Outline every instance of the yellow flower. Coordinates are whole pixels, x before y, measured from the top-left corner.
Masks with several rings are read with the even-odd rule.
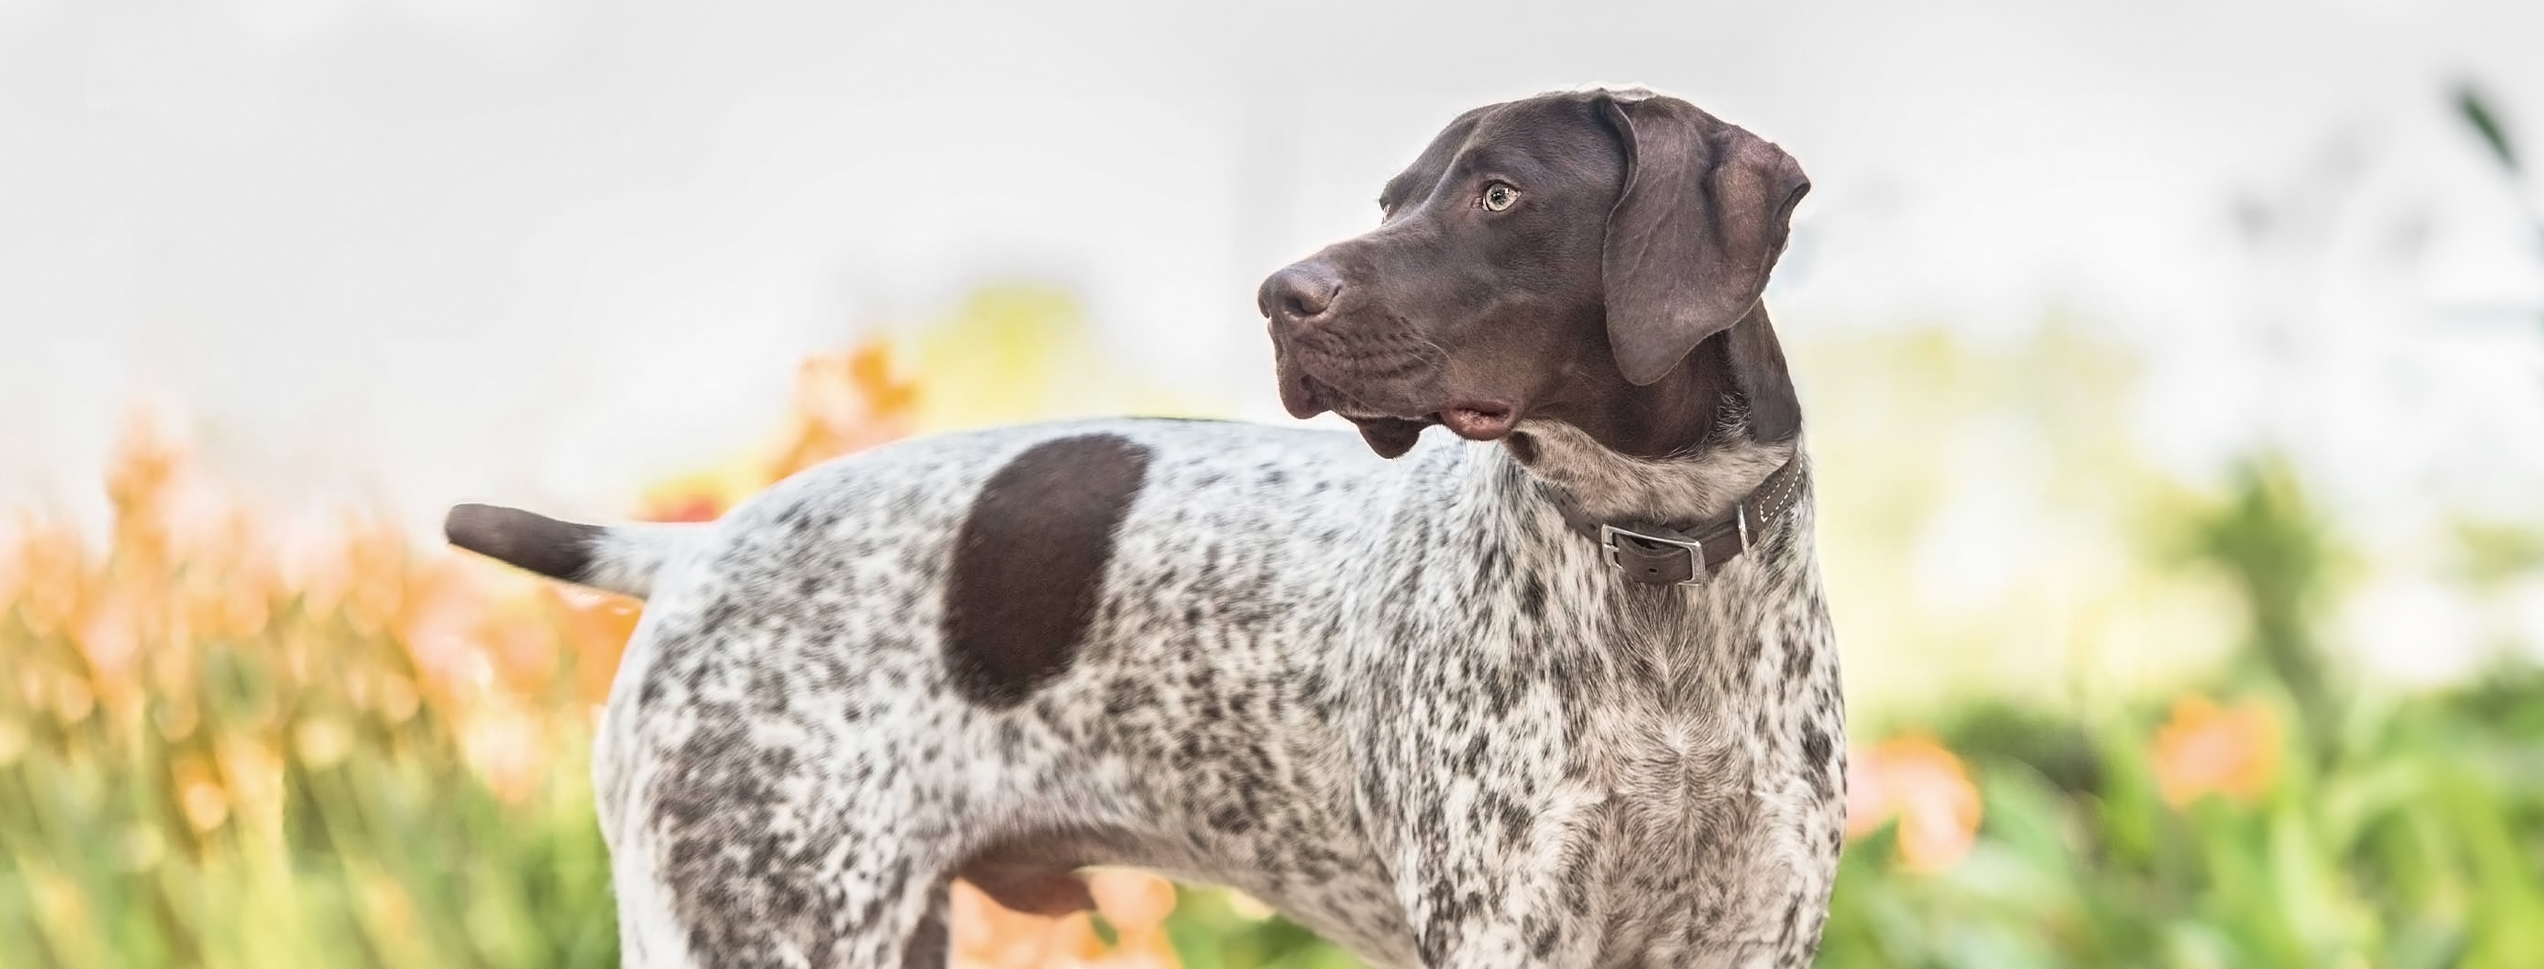
[[[1899,859],[1908,869],[1926,872],[1942,871],[1963,859],[1974,846],[1982,814],[1981,797],[1961,760],[1931,738],[1913,735],[1893,739],[1849,757],[1848,832],[1851,838],[1866,835],[1897,818]]]
[[[2270,708],[2252,700],[2225,709],[2206,697],[2188,696],[2178,699],[2168,722],[2158,729],[2153,742],[2153,760],[2160,795],[2166,803],[2178,809],[2212,793],[2240,805],[2250,805],[2266,791],[2276,776],[2281,749],[2281,728]]]

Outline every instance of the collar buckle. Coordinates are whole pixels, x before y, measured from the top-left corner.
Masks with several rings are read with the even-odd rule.
[[[1612,567],[1644,583],[1684,586],[1702,585],[1707,569],[1703,546],[1699,540],[1658,535],[1602,524],[1599,535],[1602,558]]]
[[[1710,577],[1703,536],[1689,536],[1662,528],[1647,532],[1602,523],[1597,533],[1602,558],[1608,565],[1643,583],[1684,586],[1700,586]],[[1713,540],[1736,539],[1740,552],[1749,549],[1751,538],[1745,503],[1736,504],[1730,528],[1715,528]]]

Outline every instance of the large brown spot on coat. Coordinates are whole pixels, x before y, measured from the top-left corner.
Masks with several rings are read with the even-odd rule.
[[[976,499],[957,537],[945,608],[946,659],[954,685],[971,701],[995,708],[1013,707],[1046,681],[1066,671],[1101,602],[1103,573],[1112,555],[1115,533],[1144,483],[1150,456],[1148,449],[1116,435],[1084,435],[1047,441],[1029,448],[991,476]]]

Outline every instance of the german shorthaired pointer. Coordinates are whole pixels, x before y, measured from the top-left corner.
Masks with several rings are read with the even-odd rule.
[[[1382,193],[1380,226],[1277,272],[1260,289],[1288,411],[1348,417],[1362,437],[1227,423],[1143,420],[1054,423],[917,439],[837,460],[784,481],[711,525],[593,527],[480,504],[453,509],[451,542],[552,577],[650,599],[600,725],[594,778],[614,871],[628,965],[934,967],[945,960],[949,880],[967,878],[1010,907],[1056,913],[1088,905],[1077,867],[1124,864],[1241,889],[1379,966],[1806,966],[1817,947],[1841,840],[1844,766],[1839,675],[1812,544],[1813,514],[1797,399],[1760,296],[1808,181],[1785,151],[1688,103],[1638,90],[1553,93],[1462,114]]]

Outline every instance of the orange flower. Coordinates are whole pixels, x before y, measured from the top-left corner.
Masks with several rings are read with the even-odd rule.
[[[2188,696],[2176,701],[2170,720],[2156,731],[2152,755],[2160,794],[2166,803],[2179,809],[2209,794],[2217,794],[2238,805],[2250,805],[2267,789],[2276,775],[2281,748],[2281,727],[2269,707],[2250,700],[2225,709],[2206,697]]]
[[[1086,879],[1099,911],[1116,931],[1117,943],[1106,947],[1086,912],[1055,918],[1005,910],[972,885],[958,880],[952,887],[952,968],[963,969],[1176,969],[1180,964],[1162,924],[1176,904],[1173,883],[1155,875],[1126,869],[1090,872]]]
[[[915,382],[898,376],[888,343],[870,341],[844,353],[812,356],[798,366],[789,428],[770,450],[758,457],[664,483],[648,492],[637,518],[659,522],[702,522],[715,520],[739,502],[797,472],[834,457],[876,446],[905,436],[912,430],[918,389]]]
[[[1150,873],[1127,870],[1107,870],[1094,873],[1087,880],[1099,911],[1117,931],[1117,943],[1112,953],[1099,964],[1120,969],[1174,969],[1179,963],[1163,924],[1176,906],[1176,887],[1168,880]]]
[[[0,572],[7,573],[5,595],[0,595],[0,608],[19,608],[19,617],[38,638],[46,637],[75,621],[89,577],[97,570],[76,528],[64,522],[40,520],[21,512],[15,538],[15,548]]]
[[[888,344],[870,341],[844,354],[814,356],[799,365],[796,381],[794,421],[787,439],[767,465],[765,486],[829,458],[881,444],[909,433],[918,393],[915,382],[898,377]]]
[[[623,653],[641,616],[641,603],[637,600],[544,583],[540,588],[560,618],[564,650],[574,658],[580,700],[588,705],[605,702]]]
[[[108,470],[107,493],[113,512],[111,545],[117,557],[131,563],[134,570],[145,574],[154,573],[167,565],[169,513],[182,475],[183,455],[159,433],[157,422],[144,411],[129,414]]]
[[[1159,876],[1134,870],[1111,869],[1091,873],[1087,879],[1089,890],[1099,910],[1112,925],[1126,933],[1157,929],[1172,912],[1176,904],[1175,888],[1171,882]]]
[[[951,966],[955,969],[1029,969],[1074,963],[1101,950],[1084,915],[1059,919],[1004,909],[968,882],[956,881],[951,887]]]
[[[635,516],[642,521],[674,523],[712,522],[725,512],[726,500],[696,485],[683,485],[646,497],[643,509]]]
[[[1933,872],[1948,868],[1965,857],[1974,845],[1982,814],[1981,797],[1961,760],[1931,738],[1907,735],[1850,756],[1848,800],[1848,835],[1859,838],[1898,818],[1898,846],[1901,862],[1911,870]]]

